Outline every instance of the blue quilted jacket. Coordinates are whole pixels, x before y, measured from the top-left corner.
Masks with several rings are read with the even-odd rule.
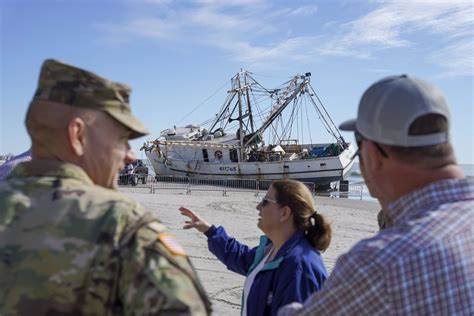
[[[303,232],[296,232],[279,250],[273,261],[266,263],[262,269],[256,276],[247,298],[247,315],[251,316],[266,315],[276,315],[279,308],[291,302],[302,302],[314,292],[320,290],[328,275],[320,253],[309,244]],[[206,233],[209,250],[230,270],[246,276],[251,272],[262,259],[267,248],[272,246],[270,240],[265,236],[260,237],[260,246],[251,249],[247,246],[242,244],[235,239],[227,235],[223,227],[212,226]]]

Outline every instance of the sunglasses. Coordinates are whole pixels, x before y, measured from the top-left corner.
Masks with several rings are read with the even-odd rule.
[[[266,197],[263,197],[260,203],[261,206],[264,207],[268,205],[270,203],[276,203],[274,204],[279,203],[276,200],[270,199]]]
[[[355,138],[358,148],[356,152],[353,157],[359,156],[360,159],[360,153],[362,142],[362,140],[366,139],[358,132],[356,130],[354,133]],[[384,158],[389,158],[388,154],[386,152],[378,143],[371,141],[373,143]]]

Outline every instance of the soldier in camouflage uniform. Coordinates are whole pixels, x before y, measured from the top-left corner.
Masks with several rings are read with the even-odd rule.
[[[32,142],[33,160],[18,166],[0,185],[0,315],[56,315],[63,314],[86,315],[210,315],[210,303],[185,252],[159,221],[140,205],[117,191],[117,173],[132,157],[127,140],[144,135],[149,131],[131,114],[128,99],[130,90],[127,86],[107,80],[89,72],[52,60],[46,60],[42,67],[38,88],[29,107],[26,123]]]

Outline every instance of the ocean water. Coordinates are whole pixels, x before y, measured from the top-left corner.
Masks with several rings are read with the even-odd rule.
[[[377,200],[370,196],[370,195],[366,186],[365,185],[363,177],[362,177],[358,163],[355,163],[354,166],[353,171],[349,178],[348,179],[350,184],[363,184],[363,200],[368,200],[373,201]],[[473,177],[474,177],[474,164],[459,164],[466,176]]]
[[[470,177],[474,177],[474,164],[460,164],[460,166],[463,170],[466,176]]]
[[[359,163],[354,163],[354,166],[353,171],[349,179],[350,183],[360,183],[364,182],[364,181],[360,172]],[[466,176],[474,177],[474,164],[459,164]]]

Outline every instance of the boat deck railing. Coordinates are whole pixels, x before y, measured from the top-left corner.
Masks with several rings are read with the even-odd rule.
[[[247,192],[255,195],[264,194],[272,182],[272,180],[262,180],[237,178],[223,179],[210,179],[197,177],[175,176],[156,176],[148,175],[145,181],[140,181],[136,183],[132,181],[122,181],[120,187],[124,187],[128,186],[140,189],[145,189],[151,194],[166,190],[185,191],[187,195],[193,192],[221,192],[224,196],[233,192]],[[303,182],[315,196],[325,196],[333,198],[357,198],[362,200],[364,191],[364,187],[362,183],[352,184],[344,183],[343,186],[337,184],[337,187],[327,191],[317,191],[314,183],[310,182]],[[130,183],[124,186],[123,183]]]

